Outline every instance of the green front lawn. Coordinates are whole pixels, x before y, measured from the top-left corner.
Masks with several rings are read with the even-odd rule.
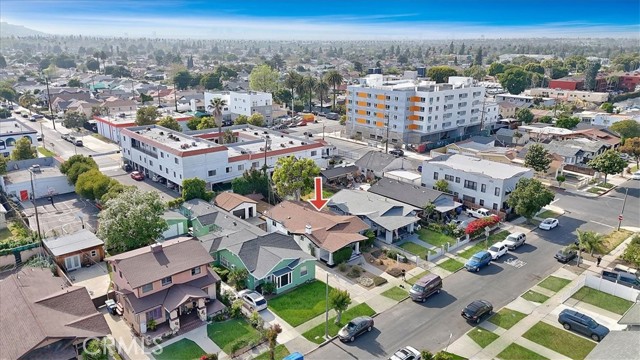
[[[575,360],[583,360],[592,350],[596,346],[595,342],[548,324],[541,321],[528,330],[523,336],[525,338]]]
[[[449,356],[449,360],[468,360],[467,358],[460,356],[456,354],[451,353],[444,351],[440,351],[443,353]]]
[[[443,262],[437,265],[440,267],[446,270],[451,272],[455,272],[462,268],[464,264],[454,259],[449,258]]]
[[[417,281],[430,273],[427,269],[419,274],[407,280],[406,282],[412,285]]]
[[[382,295],[396,301],[400,301],[404,299],[409,295],[407,291],[403,289],[396,286],[395,286],[380,294]]]
[[[610,189],[614,187],[614,185],[610,183],[607,183],[601,182],[596,185],[599,187]]]
[[[478,327],[469,331],[466,336],[468,336],[477,343],[480,347],[484,348],[497,339],[499,335],[479,327]]]
[[[292,326],[295,327],[323,313],[326,307],[325,298],[326,286],[324,282],[315,280],[314,282],[302,285],[292,291],[280,295],[270,300],[268,306],[273,312]],[[329,293],[333,289],[329,286]]]
[[[585,286],[573,295],[572,298],[601,308],[617,314],[622,315],[633,305],[633,302],[620,298],[598,290],[590,288]]]
[[[43,147],[37,147],[38,152],[42,154],[43,156],[48,157],[53,157],[57,155],[54,152],[49,150],[50,149],[46,149]]]
[[[588,189],[587,192],[594,194],[598,194],[598,195],[602,193],[603,191],[604,193],[604,191],[596,187],[592,187]]]
[[[537,285],[539,286],[554,292],[557,292],[563,288],[572,281],[570,281],[570,280],[553,276],[549,276]]]
[[[330,190],[326,189],[323,188],[322,195],[324,199],[329,199],[333,194],[334,196],[335,192]],[[302,195],[301,200],[306,201],[311,199],[315,197],[315,192],[313,191],[303,196]]]
[[[421,240],[432,245],[436,247],[442,247],[445,243],[454,244],[456,243],[456,240],[452,237],[439,232],[434,231],[426,228],[422,228],[417,231],[420,239]]]
[[[556,218],[560,216],[561,214],[551,210],[545,210],[537,215],[537,217],[544,219],[549,218]]]
[[[205,351],[201,348],[193,341],[185,338],[178,341],[172,344],[162,348],[162,352],[158,355],[154,354],[154,358],[157,360],[172,360],[176,359],[193,360],[199,360],[202,355],[205,355]]]
[[[530,350],[515,343],[510,344],[510,345],[497,355],[497,358],[505,360],[515,360],[513,359],[522,360],[549,360],[549,359]]]
[[[426,259],[426,255],[431,251],[425,247],[412,242],[406,242],[398,246],[412,254],[416,255],[422,259]]]
[[[245,319],[232,319],[221,322],[214,322],[207,325],[207,329],[208,337],[222,349],[225,353],[229,354],[241,347],[247,346],[250,342],[260,340],[260,333],[254,328]],[[233,345],[238,342],[241,346],[237,345]]]
[[[485,237],[479,240],[471,247],[463,251],[458,253],[458,255],[464,258],[468,259],[478,252],[483,250],[487,250],[491,245],[497,242],[505,239],[510,233],[505,230],[493,234],[489,236],[488,245]]]
[[[280,344],[276,346],[274,353],[274,358],[277,359],[282,359],[291,353],[289,351],[284,345]],[[266,351],[254,358],[252,359],[257,360],[268,360],[270,359],[268,350]]]
[[[493,315],[488,321],[498,326],[508,330],[521,320],[528,315],[521,313],[517,311],[506,308],[504,308]]]
[[[341,324],[337,325],[335,322],[336,317],[330,317],[328,325],[328,333],[330,337],[337,335],[338,331],[352,319],[361,316],[373,316],[376,312],[365,303],[362,303],[351,308],[342,313]],[[307,339],[312,342],[319,344],[324,343],[325,328],[325,324],[324,322],[302,334]]]
[[[7,228],[3,228],[5,229],[0,229],[0,243],[4,242],[3,241],[12,237],[12,232]]]
[[[535,302],[539,303],[543,303],[550,298],[547,296],[531,290],[529,290],[524,295],[520,296],[526,300]]]

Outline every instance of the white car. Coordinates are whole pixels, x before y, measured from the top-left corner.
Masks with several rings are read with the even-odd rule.
[[[400,349],[393,354],[389,359],[390,360],[420,360],[421,356],[420,352],[416,349],[410,346],[405,346],[404,348]]]
[[[557,219],[553,218],[547,218],[540,223],[538,227],[541,229],[546,230],[550,230],[558,226],[559,225],[559,221]]]
[[[508,247],[507,243],[501,241],[494,244],[488,249],[488,251],[491,255],[493,260],[496,260],[508,252]]]
[[[631,175],[631,179],[634,180],[640,180],[640,171],[637,171],[635,172]]]
[[[259,293],[255,291],[246,289],[248,290],[243,290],[238,293],[238,298],[242,300],[249,306],[251,310],[261,311],[267,308],[267,302],[263,296]]]

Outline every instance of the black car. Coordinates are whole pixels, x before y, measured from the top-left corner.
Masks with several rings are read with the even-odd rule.
[[[466,306],[463,310],[461,314],[467,321],[472,322],[479,323],[485,315],[490,315],[493,311],[493,305],[489,302],[485,300],[476,300]]]
[[[577,257],[577,250],[570,247],[565,247],[557,252],[554,257],[555,257],[559,262],[566,263]]]
[[[400,149],[394,149],[389,151],[389,154],[391,154],[395,156],[400,157],[404,155],[404,151]]]
[[[371,331],[374,325],[374,321],[371,317],[365,316],[361,316],[353,319],[345,326],[339,331],[338,336],[342,341],[354,341],[357,336],[365,332]]]

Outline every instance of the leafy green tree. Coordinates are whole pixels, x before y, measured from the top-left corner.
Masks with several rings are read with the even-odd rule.
[[[213,117],[207,116],[200,118],[198,123],[196,127],[197,130],[201,130],[206,129],[215,128],[217,124],[216,123]]]
[[[67,86],[72,87],[82,87],[82,84],[78,79],[74,78],[73,78],[68,81]]]
[[[82,352],[82,360],[110,360],[109,352],[109,348],[107,344],[107,340],[91,339],[93,340],[88,341]]]
[[[339,326],[341,323],[342,315],[343,311],[347,310],[348,306],[351,304],[352,300],[348,291],[346,290],[332,289],[329,295],[329,300],[330,308],[334,309],[337,313],[337,316],[335,322]]]
[[[1,84],[0,87],[0,98],[2,98],[8,101],[12,101],[12,102],[16,100],[17,95],[14,89],[9,86],[5,84]]]
[[[556,120],[555,126],[560,128],[571,129],[575,128],[580,122],[580,118],[562,115]]]
[[[119,66],[107,66],[103,69],[106,75],[110,75],[117,78],[124,78],[131,77],[131,72],[126,67],[118,65]]]
[[[251,90],[257,91],[268,92],[274,92],[278,87],[279,72],[266,65],[261,65],[254,68],[251,72],[249,76],[249,83]]]
[[[37,158],[37,152],[36,147],[32,146],[31,139],[27,137],[23,137],[16,141],[15,146],[11,154],[11,159],[15,161],[20,160],[34,159]]]
[[[533,113],[527,108],[520,108],[516,110],[515,116],[517,120],[525,124],[529,124],[533,121],[534,117]]]
[[[329,84],[325,81],[327,80],[321,78],[320,80],[316,82],[315,87],[316,96],[319,98],[321,105],[321,112],[324,107],[324,99],[327,98],[330,88]]]
[[[614,105],[608,102],[604,102],[600,107],[602,110],[608,113],[613,113],[614,109]]]
[[[610,126],[610,129],[617,133],[624,139],[636,137],[640,137],[640,124],[638,121],[631,119],[627,119],[615,123]]]
[[[499,62],[495,62],[491,64],[489,68],[488,73],[491,76],[495,76],[504,72],[505,70],[505,65]]]
[[[136,122],[135,120],[136,125],[141,126],[148,125],[152,125],[156,123],[156,121],[161,114],[155,106],[144,106],[146,107],[141,107],[137,109],[136,116]]]
[[[110,200],[117,197],[118,195],[127,190],[137,188],[134,186],[126,186],[120,183],[113,178],[109,185],[107,192],[98,199],[97,197],[95,201],[99,201],[103,206]]]
[[[139,248],[154,243],[168,227],[167,223],[162,217],[165,210],[165,206],[158,193],[153,191],[143,192],[137,189],[127,189],[114,198],[107,201],[106,206],[98,215],[100,221],[97,235],[105,241],[106,247],[110,254],[115,254]]]
[[[448,189],[449,185],[447,181],[443,179],[441,179],[435,182],[437,183],[434,184],[434,188],[439,191],[444,192],[448,192]]]
[[[63,126],[70,129],[73,128],[81,128],[87,120],[85,113],[80,113],[76,111],[67,111],[64,115]]]
[[[534,63],[529,63],[525,65],[524,65],[523,69],[530,72],[539,74],[544,75],[545,70],[544,69],[540,64]]]
[[[532,144],[529,148],[525,156],[525,160],[524,165],[532,169],[537,172],[546,172],[549,168],[552,161],[551,155],[549,153],[541,144]]]
[[[560,187],[561,185],[562,187],[562,183],[566,181],[566,176],[561,174],[560,173],[557,177],[556,175],[556,181],[558,181]]]
[[[7,157],[1,154],[0,155],[0,175],[3,175],[7,173],[7,164],[9,160]]]
[[[88,59],[85,64],[88,70],[93,71],[98,71],[100,67],[100,64],[98,60],[94,59]]]
[[[462,71],[464,76],[475,78],[473,79],[480,81],[487,75],[485,74],[487,74],[485,70],[482,66],[478,65],[474,65]]]
[[[301,83],[303,78],[300,74],[295,71],[292,70],[287,73],[284,80],[284,86],[291,90],[291,99],[292,101],[295,97],[295,91],[299,86]]]
[[[620,173],[623,171],[627,164],[625,160],[621,158],[619,153],[611,149],[610,149],[591,160],[586,164],[591,168],[601,173],[605,174],[604,181],[605,185],[607,182],[607,176],[610,175]]]
[[[335,70],[331,70],[325,74],[324,79],[333,89],[333,107],[332,107],[335,111],[336,107],[336,96],[338,92],[338,88],[342,83],[344,79],[343,80],[343,76],[337,71]]]
[[[640,267],[640,235],[635,235],[625,250],[621,258],[625,261],[629,263],[636,268]]]
[[[279,158],[276,164],[273,174],[273,182],[279,195],[283,197],[292,197],[296,200],[300,199],[301,194],[307,194],[313,189],[314,183],[314,177],[319,175],[320,170],[313,160],[308,158],[297,159],[293,156]]]
[[[30,91],[26,91],[22,96],[20,96],[18,101],[19,105],[23,107],[28,109],[30,114],[31,114],[31,107],[36,103],[36,99],[34,95]]]
[[[258,113],[254,113],[247,119],[248,124],[255,126],[262,127],[265,125],[264,121],[264,117],[262,114]]]
[[[270,326],[267,330],[265,334],[267,340],[269,345],[269,360],[275,360],[275,351],[277,344],[277,338],[280,333],[282,333],[282,329],[279,324],[275,323]]]
[[[189,71],[185,69],[186,70],[181,70],[176,72],[172,80],[175,85],[179,90],[183,90],[187,89],[191,81],[191,75]]]
[[[624,143],[619,149],[620,152],[625,153],[632,157],[636,162],[636,166],[640,168],[640,137],[635,137],[633,138],[626,139]]]
[[[547,115],[543,116],[537,121],[541,123],[545,123],[547,124],[552,122],[553,120],[554,119],[550,116]]]
[[[160,126],[177,131],[182,131],[182,127],[181,126],[176,119],[171,116],[165,116],[160,119],[156,124],[156,125]]]
[[[597,83],[596,78],[601,65],[599,61],[592,61],[587,64],[585,71],[585,78],[584,85],[587,91],[595,91]]]
[[[222,83],[220,80],[220,75],[219,75],[215,73],[208,73],[204,75],[203,75],[200,81],[200,85],[206,89],[207,90],[213,90],[213,89],[217,90],[222,89]]]
[[[11,115],[11,111],[8,111],[10,110],[4,108],[0,108],[0,119],[6,119],[10,117]]]
[[[98,170],[98,166],[94,159],[90,157],[86,157],[83,155],[73,155],[66,161],[62,163],[60,167],[60,171],[67,176],[69,183],[75,185],[79,176],[83,173],[94,169]]]
[[[516,189],[512,192],[507,200],[509,206],[514,208],[516,213],[526,218],[528,222],[545,206],[551,203],[555,197],[554,193],[545,186],[537,179],[521,178],[516,185]]]
[[[244,195],[257,193],[262,194],[264,198],[268,198],[268,192],[269,186],[267,178],[262,171],[253,168],[244,172],[242,177],[239,177],[232,180],[232,188],[233,192],[239,194]]]
[[[237,290],[241,290],[246,288],[246,282],[248,278],[249,274],[247,270],[243,268],[235,268],[231,270],[228,275],[227,283],[232,286]]]
[[[145,94],[141,94],[140,96],[140,100],[142,104],[143,105],[148,102],[153,102],[153,100],[154,100],[152,96]]]
[[[240,115],[234,120],[234,124],[236,125],[240,125],[247,124],[248,122],[248,117],[245,115]]]
[[[420,351],[421,356],[421,360],[433,360],[434,358],[434,354],[429,351],[425,349],[424,349]]]
[[[209,202],[213,198],[214,194],[212,191],[208,191],[206,182],[204,180],[197,178],[183,180],[182,189],[182,198],[186,201],[193,199],[200,199]]]
[[[108,191],[112,184],[115,180],[103,174],[97,169],[91,169],[79,175],[75,184],[75,192],[82,197],[91,200],[100,200]]]
[[[482,47],[478,47],[474,60],[474,65],[477,66],[482,66],[483,62],[483,51]]]
[[[511,94],[519,94],[523,92],[526,88],[529,82],[528,73],[519,67],[514,67],[508,69],[503,73],[499,77],[499,81],[502,87],[507,90]]]
[[[187,128],[191,130],[197,130],[199,125],[201,122],[201,118],[197,117],[193,117],[187,121]]]
[[[458,74],[456,70],[448,66],[434,66],[427,71],[427,75],[429,78],[437,83],[444,83],[448,82],[449,77],[453,76],[457,76]]]

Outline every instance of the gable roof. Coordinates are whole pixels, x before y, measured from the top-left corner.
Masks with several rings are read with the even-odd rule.
[[[216,209],[214,205],[208,202],[201,199],[192,199],[184,202],[181,206],[188,210],[192,213],[192,217],[198,217],[203,215],[210,214],[216,211]]]
[[[435,167],[444,167],[469,173],[482,174],[497,179],[508,179],[517,176],[523,175],[532,170],[524,167],[508,164],[483,159],[476,157],[457,154],[450,154],[436,157],[430,161],[426,162],[426,166]]]
[[[53,256],[59,256],[82,250],[104,245],[104,242],[89,230],[84,229],[74,233],[55,238],[47,238],[42,240],[46,248],[49,249]]]
[[[132,288],[136,288],[141,286],[184,271],[212,262],[213,258],[202,246],[196,239],[182,237],[175,239],[166,241],[161,244],[156,244],[109,257],[106,260],[116,265]]]
[[[375,151],[373,150],[368,152],[355,162],[355,165],[362,169],[366,169],[371,170],[375,172],[380,172],[385,170],[392,162],[398,158],[393,155],[384,153],[380,151]]]
[[[368,192],[380,195],[418,208],[422,208],[427,204],[431,202],[435,204],[450,202],[453,203],[453,196],[437,190],[421,186],[414,185],[384,177],[369,187]]]
[[[320,247],[328,251],[333,252],[338,250],[352,243],[366,239],[367,238],[359,233],[366,230],[370,227],[356,216],[350,215],[338,215],[326,210],[322,211],[318,211],[311,207],[308,203],[288,201],[284,201],[265,212],[265,216],[282,224],[290,233],[297,234],[303,234]],[[306,226],[311,226],[311,234],[306,233]]]
[[[348,174],[355,173],[359,168],[355,165],[349,165],[351,166],[341,167],[335,167],[331,169],[322,170],[320,174],[325,178],[329,180],[343,176],[345,176]]]
[[[257,201],[253,200],[242,195],[230,192],[223,192],[216,196],[214,203],[215,205],[227,211],[231,211],[240,205],[244,203],[248,203],[257,204]]]
[[[110,330],[102,314],[97,312],[85,287],[69,286],[59,277],[53,277],[49,269],[25,267],[20,271],[0,282],[0,324],[0,343],[2,343],[2,357],[14,359],[20,358],[39,344],[48,339],[57,340],[67,338],[71,339],[80,338],[101,337],[109,334]]]

